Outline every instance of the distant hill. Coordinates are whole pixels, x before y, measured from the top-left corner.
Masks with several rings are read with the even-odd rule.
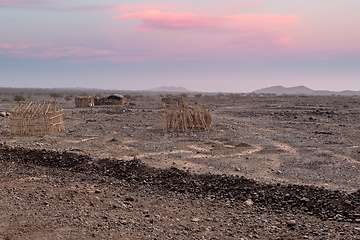
[[[191,92],[191,91],[187,89],[182,87],[168,86],[160,86],[162,87],[158,87],[150,89],[147,91],[163,92],[177,92],[181,93],[186,92]]]
[[[334,95],[349,96],[360,95],[360,91],[349,91],[351,90],[342,91],[336,92],[338,91],[317,90],[316,91],[311,89],[304,86],[300,86],[292,87],[287,88],[282,86],[273,86],[271,87],[265,88],[254,91],[253,93],[262,94],[272,94],[281,95],[285,94],[290,95],[319,95],[323,96]]]
[[[266,88],[254,91],[254,93],[257,93],[262,94],[260,93],[266,94],[264,93],[271,94],[275,94],[279,95],[284,94],[310,94],[314,91],[304,86],[300,86],[287,88],[282,86],[274,86]]]

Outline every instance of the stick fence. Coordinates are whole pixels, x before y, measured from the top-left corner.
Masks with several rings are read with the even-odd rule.
[[[59,108],[55,102],[18,102],[14,109],[10,109],[11,131],[12,134],[51,134],[59,132],[64,130],[64,125],[63,118],[62,109]]]

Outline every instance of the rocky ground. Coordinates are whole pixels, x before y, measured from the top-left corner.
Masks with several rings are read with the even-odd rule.
[[[197,96],[196,100],[212,111],[212,128],[211,132],[191,131],[184,133],[163,131],[160,97],[139,95],[129,99],[125,106],[96,107],[92,109],[76,109],[70,101],[59,101],[64,110],[65,131],[52,135],[28,136],[10,135],[10,117],[0,117],[0,122],[1,206],[0,238],[7,239],[80,239],[84,238],[105,239],[360,239],[360,194],[359,190],[360,174],[360,97],[293,96],[220,94],[209,96]],[[9,102],[4,102],[0,107],[5,110]]]

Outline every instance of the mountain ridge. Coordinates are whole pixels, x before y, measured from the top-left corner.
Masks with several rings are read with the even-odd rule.
[[[307,87],[300,85],[301,86],[289,87],[284,87],[280,85],[276,86],[273,86],[265,88],[260,89],[252,92],[252,93],[263,94],[290,95],[321,95],[319,96],[336,95],[347,96],[360,95],[360,91],[356,91],[348,90],[340,91],[320,90],[313,90]]]

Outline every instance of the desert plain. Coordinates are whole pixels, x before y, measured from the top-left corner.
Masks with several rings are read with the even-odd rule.
[[[210,110],[212,121],[211,130],[163,131],[161,97],[164,93],[137,92],[123,93],[127,98],[125,106],[96,106],[92,108],[75,108],[74,97],[85,92],[63,92],[57,95],[23,90],[19,92],[2,92],[0,96],[0,112],[8,112],[15,96],[24,95],[27,101],[56,100],[63,110],[65,130],[55,134],[33,135],[11,135],[11,123],[9,115],[0,118],[0,239],[244,239],[360,239],[360,96],[318,96],[258,94],[182,94],[185,98],[193,99]]]

